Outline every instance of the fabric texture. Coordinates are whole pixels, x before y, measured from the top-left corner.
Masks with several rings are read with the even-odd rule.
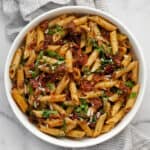
[[[2,6],[3,12],[8,19],[8,23],[6,27],[6,33],[11,40],[15,40],[14,39],[18,33],[26,24],[37,16],[49,10],[54,9],[58,7],[69,5],[79,5],[88,6],[106,11],[108,11],[106,0],[56,0],[3,0]],[[81,148],[84,150],[113,150],[149,150],[150,148],[150,138],[142,134],[136,127],[136,123],[133,124],[135,125],[130,125],[123,131],[113,138],[106,142],[89,148]],[[65,148],[59,148],[63,150]]]

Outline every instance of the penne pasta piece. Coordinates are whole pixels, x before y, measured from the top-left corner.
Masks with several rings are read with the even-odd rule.
[[[53,128],[54,127],[59,127],[63,125],[63,120],[61,119],[51,119],[53,120],[48,119],[43,123],[46,123],[49,127]]]
[[[60,114],[65,115],[66,115],[66,112],[61,106],[54,103],[52,104],[51,104],[54,110],[57,110]]]
[[[89,126],[88,127],[87,122],[83,121],[78,121],[78,123],[79,125],[86,134],[86,135],[91,137],[93,133]]]
[[[135,102],[138,92],[140,87],[139,84],[137,84],[132,88],[131,93],[126,103],[125,107],[125,111],[128,112],[133,106]]]
[[[107,114],[107,118],[109,118],[111,114],[111,106],[110,102],[106,101],[106,103],[104,100],[104,112]]]
[[[42,114],[43,112],[40,110],[32,110],[32,114],[36,117],[38,118],[42,118],[43,117]]]
[[[74,17],[76,16],[69,16],[63,19],[56,23],[59,24],[57,25],[64,26],[69,23],[76,18]]]
[[[28,32],[26,38],[25,46],[24,55],[24,59],[28,58],[30,55],[30,51],[34,48],[35,48],[37,41],[37,34],[35,30],[32,30]]]
[[[72,53],[69,49],[66,53],[65,59],[67,70],[68,68],[68,72],[72,72],[73,70],[73,62]]]
[[[69,48],[69,44],[67,43],[65,44],[59,49],[58,53],[62,56],[64,56]]]
[[[80,28],[87,32],[90,32],[90,29],[87,24],[83,24],[85,25],[80,25]]]
[[[20,108],[22,111],[23,112],[25,113],[27,111],[28,107],[28,105],[26,101],[23,96],[19,93],[18,89],[15,89],[15,87],[12,91],[12,96],[17,104]]]
[[[48,50],[55,51],[56,51],[62,46],[58,45],[48,45]]]
[[[130,63],[127,67],[122,69],[115,72],[115,77],[116,79],[120,77],[126,73],[131,72],[129,71],[133,71],[132,70],[136,65],[137,61],[134,61]]]
[[[66,111],[67,115],[69,115],[73,112],[74,108],[75,107],[70,106],[68,107],[67,107]]]
[[[91,72],[95,72],[100,66],[101,64],[100,63],[100,59],[96,59],[96,60],[91,69]],[[87,80],[92,80],[93,76],[93,74],[90,74],[87,78]]]
[[[36,50],[38,51],[43,47],[44,41],[44,33],[40,27],[38,25],[37,30],[37,46]]]
[[[88,59],[86,64],[85,65],[85,66],[90,67],[95,61],[99,54],[100,53],[96,50],[94,50],[90,55]]]
[[[32,65],[35,61],[36,57],[35,51],[30,51],[29,57],[25,65],[28,66]]]
[[[79,68],[75,68],[74,66],[73,71],[73,78],[78,81],[80,80],[81,76],[80,69]]]
[[[127,54],[129,55],[124,55],[124,60],[123,58],[122,64],[124,67],[128,66],[132,59],[131,55]]]
[[[24,87],[24,72],[23,67],[20,67],[17,71],[17,88],[19,89],[20,87],[20,89]]]
[[[102,17],[98,16],[90,16],[92,17],[88,17],[88,19],[95,22],[101,27],[102,27],[108,31],[113,31],[117,29],[117,27],[104,19]]]
[[[41,62],[45,62],[49,64],[53,64],[57,63],[57,59],[46,56],[43,56],[41,60],[39,61]]]
[[[127,39],[127,36],[126,35],[121,33],[117,33],[117,38],[119,42],[121,42]]]
[[[65,136],[65,134],[63,130],[54,128],[49,128],[43,125],[40,125],[39,129],[40,131],[50,135],[60,137]]]
[[[78,26],[79,25],[85,24],[87,22],[88,18],[87,16],[83,16],[85,17],[81,17],[73,20],[73,23]]]
[[[78,105],[79,105],[80,102],[79,101],[77,90],[76,85],[74,81],[71,81],[69,85],[69,88],[71,95],[72,102],[73,100],[75,104]]]
[[[80,130],[72,130],[65,135],[71,138],[79,139],[84,137],[85,136],[85,132]]]
[[[64,94],[57,94],[57,95],[43,96],[42,96],[38,99],[42,102],[46,102],[44,101],[51,102],[62,102],[66,100],[66,95]]]
[[[66,127],[65,132],[67,133],[76,128],[77,124],[77,121],[75,120],[70,121],[66,119],[67,126]]]
[[[85,93],[85,98],[89,99],[90,98],[95,98],[101,96],[103,92],[101,91],[91,91],[89,92],[85,92],[84,95]]]
[[[112,106],[111,115],[112,116],[113,116],[119,111],[121,107],[123,102],[122,101],[119,101],[115,102],[116,103]]]
[[[50,21],[49,22],[48,26],[51,27],[55,26],[55,24],[56,26],[58,22],[62,19],[66,18],[66,14],[64,14]]]
[[[16,71],[19,66],[21,60],[22,54],[22,53],[21,49],[18,49],[15,53],[15,54],[12,61],[9,71],[9,75],[12,80],[15,76],[16,72]]]
[[[113,95],[109,97],[109,101],[114,102],[115,102],[119,100],[119,95],[117,94],[113,94]]]
[[[100,116],[96,123],[96,125],[93,135],[93,137],[96,137],[101,134],[102,129],[104,124],[104,122],[106,118],[106,113],[104,113],[104,114]]]
[[[74,106],[75,105],[74,101],[70,100],[71,101],[66,101],[65,100],[64,105],[69,106]]]
[[[55,92],[57,94],[61,94],[66,87],[69,83],[70,80],[68,76],[66,74],[60,81],[57,86]]]
[[[111,81],[106,81],[100,82],[95,85],[95,88],[99,88],[103,89],[106,88],[110,88],[116,85],[118,82],[117,80],[109,80]]]
[[[136,61],[134,69],[132,71],[132,77],[131,78],[133,82],[134,80],[135,84],[138,80],[138,62]]]
[[[117,123],[122,119],[125,114],[125,111],[126,110],[122,109],[118,112],[112,117],[106,121],[106,124],[111,124],[112,123],[116,124]]]
[[[112,51],[114,55],[118,52],[118,46],[117,33],[116,31],[112,31],[111,33],[110,31],[110,40],[112,48]]]
[[[110,124],[105,124],[103,127],[101,132],[102,134],[105,133],[109,132],[114,126],[116,124],[112,123]]]
[[[84,32],[81,34],[81,35],[80,48],[81,48],[85,47],[86,43],[86,36]]]

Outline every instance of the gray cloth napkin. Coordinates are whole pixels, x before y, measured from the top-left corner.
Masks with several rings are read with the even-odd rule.
[[[80,5],[94,7],[98,9],[101,9],[108,12],[107,7],[106,0],[55,0],[3,0],[3,4],[2,6],[4,14],[8,17],[8,23],[6,27],[6,33],[11,40],[13,40],[19,31],[30,21],[37,16],[49,10],[59,7],[67,5]],[[136,123],[133,124],[135,125],[129,125],[126,129],[110,140],[102,144],[97,145],[89,148],[91,150],[98,150],[96,149],[103,150],[149,150],[150,148],[150,138],[147,137],[140,132],[136,127]],[[83,148],[83,150],[89,149],[87,148]],[[65,148],[59,148],[63,150]]]

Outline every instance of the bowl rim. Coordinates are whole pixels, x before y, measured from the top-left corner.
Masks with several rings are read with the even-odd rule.
[[[40,139],[49,143],[59,146],[69,148],[80,148],[92,146],[102,143],[112,138],[121,132],[131,121],[138,111],[143,99],[144,94],[146,87],[147,74],[146,63],[141,48],[138,43],[136,39],[125,25],[120,22],[117,18],[108,13],[98,9],[92,8],[85,6],[65,6],[63,7],[54,9],[44,13],[38,16],[25,26],[17,36],[11,46],[8,53],[5,65],[4,78],[4,82],[6,94],[9,103],[11,107],[11,108],[22,125],[34,135]],[[32,125],[29,121],[24,118],[22,113],[19,108],[15,103],[10,93],[9,86],[11,84],[9,80],[9,73],[10,59],[16,50],[16,49],[21,41],[29,29],[33,28],[33,27],[37,25],[34,25],[46,19],[42,19],[45,17],[48,18],[49,15],[49,18],[52,13],[54,15],[52,16],[57,16],[57,12],[60,15],[59,12],[63,12],[61,11],[67,11],[67,12],[71,11],[74,13],[81,11],[81,13],[84,13],[84,11],[89,11],[89,14],[97,14],[101,16],[102,16],[118,26],[119,26],[124,29],[125,33],[129,36],[132,41],[137,48],[138,54],[140,58],[140,63],[143,72],[141,72],[142,75],[144,80],[142,80],[142,86],[138,95],[136,102],[136,107],[134,103],[134,106],[131,111],[127,114],[126,115],[120,123],[119,122],[120,126],[118,125],[110,131],[109,132],[94,139],[85,141],[82,144],[82,140],[77,143],[76,145],[76,141],[71,142],[71,141],[62,140],[58,140],[58,139],[51,136],[49,136],[41,132]],[[126,121],[123,120],[126,116]]]

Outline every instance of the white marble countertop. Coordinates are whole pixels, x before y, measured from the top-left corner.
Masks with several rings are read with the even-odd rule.
[[[4,29],[7,21],[3,15],[1,9],[0,10],[0,65],[0,150],[31,150],[35,149],[38,150],[59,149],[38,139],[30,133],[21,125],[12,111],[8,103],[7,99],[5,95],[3,79],[3,74],[6,57],[9,50],[10,44],[11,44],[6,37]],[[142,48],[147,64],[149,73],[150,69],[150,65],[148,65],[150,56],[150,37],[149,39],[150,33],[150,0],[109,0],[110,4],[108,7],[109,11],[115,16],[119,18],[123,23],[125,23],[135,36],[139,42]],[[147,83],[147,87],[143,103],[138,113],[135,118],[139,123],[140,121],[138,128],[144,133],[150,137],[150,122],[147,121],[150,120],[150,102],[149,98],[150,94],[150,80],[148,79]]]

